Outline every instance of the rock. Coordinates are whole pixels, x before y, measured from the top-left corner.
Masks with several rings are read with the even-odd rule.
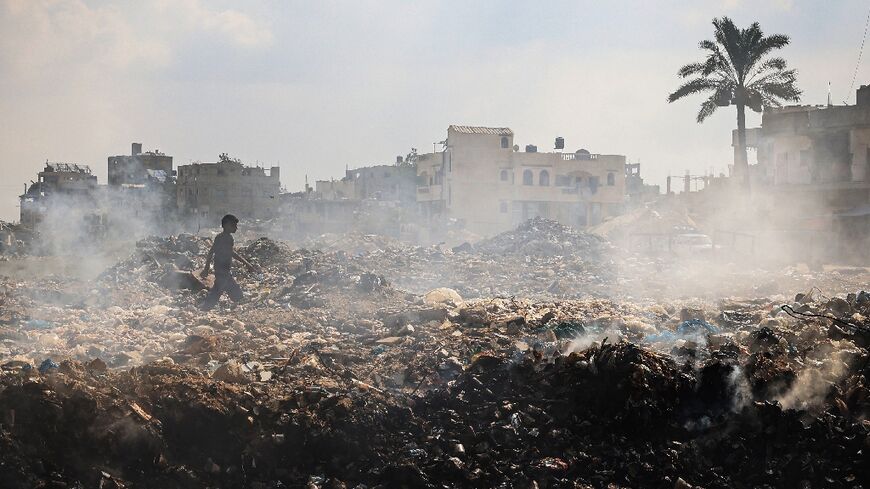
[[[86,364],[86,370],[94,372],[104,372],[108,369],[106,363],[99,358],[96,358]]]
[[[392,337],[388,337],[377,340],[376,343],[384,345],[395,345],[403,341],[404,339],[403,337],[397,336],[390,336]]]
[[[430,306],[445,305],[458,305],[462,303],[462,298],[458,292],[453,289],[442,287],[441,288],[437,288],[430,291],[425,294],[423,299],[425,304]]]
[[[235,360],[231,360],[216,369],[212,375],[212,379],[223,382],[242,384],[249,383],[250,380],[239,363]]]
[[[219,338],[216,336],[208,336],[190,335],[185,340],[180,351],[183,353],[193,355],[215,351],[219,342]]]
[[[674,489],[693,489],[693,486],[685,481],[684,479],[680,478],[678,478],[674,485]]]

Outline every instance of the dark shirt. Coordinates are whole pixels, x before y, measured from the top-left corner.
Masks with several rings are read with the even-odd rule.
[[[214,269],[216,274],[229,274],[230,272],[233,256],[233,252],[234,240],[231,234],[226,232],[221,232],[215,237],[213,246],[214,252]]]

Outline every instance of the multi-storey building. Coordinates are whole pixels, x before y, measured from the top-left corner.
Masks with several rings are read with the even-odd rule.
[[[143,217],[160,215],[167,216],[173,213],[176,207],[177,192],[173,167],[173,157],[157,151],[142,152],[142,143],[132,143],[131,155],[108,156],[108,173],[109,198],[115,201],[111,208],[121,205],[125,207],[125,212],[132,212]]]
[[[555,152],[544,153],[529,145],[523,153],[514,144],[514,133],[508,128],[496,128],[452,125],[448,129],[442,151],[421,155],[417,158],[417,202],[424,215],[445,217],[462,221],[468,229],[483,235],[489,235],[506,230],[527,219],[538,216],[554,219],[575,227],[594,225],[606,217],[621,214],[625,200],[625,156],[594,154],[582,149],[573,153]],[[563,147],[563,140],[557,137],[557,147]]]
[[[392,201],[407,203],[415,203],[416,187],[416,171],[414,165],[403,160],[394,165],[378,165],[346,170],[345,177],[339,180],[331,180],[315,181],[315,192],[317,197],[326,200],[368,200]]]
[[[248,167],[233,159],[225,158],[216,163],[197,163],[179,166],[177,173],[177,203],[179,212],[184,216],[197,216],[201,224],[207,226],[217,225],[224,214],[233,214],[241,218],[263,219],[273,216],[278,209],[280,188],[280,167],[273,167],[267,172],[263,167]]]
[[[58,198],[63,197],[70,203],[84,204],[96,206],[94,202],[97,185],[97,178],[88,166],[75,164],[46,162],[44,169],[38,175],[38,180],[25,189],[25,193],[20,196],[20,221],[22,225],[33,227],[41,221],[49,208]]]
[[[142,152],[142,143],[132,143],[132,150],[130,155],[108,156],[108,186],[130,186],[145,185],[157,178],[165,180],[173,174],[173,157],[157,151]]]

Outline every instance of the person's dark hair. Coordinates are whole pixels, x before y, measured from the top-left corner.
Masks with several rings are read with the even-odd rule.
[[[221,225],[222,227],[228,224],[229,223],[238,223],[239,219],[235,216],[231,214],[224,215],[221,221]]]

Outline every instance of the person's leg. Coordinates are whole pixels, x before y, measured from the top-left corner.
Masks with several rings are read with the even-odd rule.
[[[213,308],[219,301],[225,287],[225,277],[216,274],[214,283],[202,305],[202,309],[207,311]]]
[[[243,297],[243,293],[240,287],[237,283],[232,276],[229,276],[225,284],[225,290],[228,294],[231,300],[237,303],[241,301]]]

